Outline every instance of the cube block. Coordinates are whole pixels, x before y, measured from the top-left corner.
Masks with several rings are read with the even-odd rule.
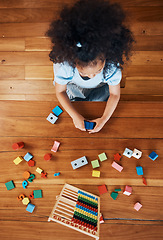
[[[105,153],[102,153],[98,155],[99,158],[101,162],[107,160],[107,157]]]
[[[158,156],[154,151],[149,154],[149,158],[153,160],[153,161],[156,160],[156,159]]]
[[[132,191],[132,187],[131,186],[127,186],[126,184],[123,194],[124,194],[128,196],[131,195]]]
[[[95,161],[91,161],[92,167],[95,168],[100,167],[99,162],[98,160],[93,160]]]
[[[117,192],[113,192],[112,191],[111,196],[115,201],[118,195],[118,193]]]
[[[95,127],[96,123],[95,122],[91,122],[84,120],[84,125],[86,130],[91,130]]]
[[[27,211],[31,213],[34,211],[35,205],[31,204],[30,202],[27,206],[26,211]]]
[[[63,111],[59,106],[57,106],[51,111],[55,114],[54,115],[58,117]]]
[[[16,188],[15,187],[14,182],[12,180],[6,183],[5,184],[5,185],[8,191],[9,190]]]
[[[100,195],[101,195],[108,192],[105,184],[104,185],[98,186],[98,188]]]
[[[57,121],[58,117],[57,118],[54,114],[50,113],[48,117],[46,118],[49,122],[53,124]]]
[[[131,158],[133,153],[133,151],[127,148],[126,148],[124,152],[123,151],[123,155],[129,158]]]
[[[42,190],[35,190],[33,191],[34,197],[35,198],[42,198]]]
[[[139,211],[142,206],[138,201],[134,206],[134,209],[137,211]]]
[[[28,152],[24,157],[24,160],[28,162],[30,160],[33,158],[33,155]]]
[[[92,176],[95,177],[100,177],[100,171],[93,170],[92,172]]]
[[[21,162],[23,161],[23,157],[20,156],[16,158],[13,162],[17,165]]]

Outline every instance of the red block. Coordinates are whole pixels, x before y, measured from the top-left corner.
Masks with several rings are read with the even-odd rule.
[[[52,154],[48,153],[44,155],[44,160],[48,161],[52,158]]]
[[[34,160],[30,160],[27,162],[30,167],[36,166],[35,165],[35,161]]]
[[[147,185],[146,179],[143,177],[142,176],[143,182],[144,183],[142,184]]]
[[[19,143],[14,143],[12,146],[13,150],[17,150],[23,148],[24,146],[24,142],[17,142]]]
[[[42,178],[47,178],[47,173],[42,172],[41,175]]]
[[[115,161],[119,161],[121,159],[121,155],[119,153],[115,153],[117,154],[114,154],[114,159]]]
[[[106,186],[107,185],[100,185],[102,186],[98,186],[98,188],[100,195],[108,192]]]

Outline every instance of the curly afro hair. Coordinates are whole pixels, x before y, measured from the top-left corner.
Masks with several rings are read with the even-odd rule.
[[[59,19],[55,20],[51,23],[50,27],[46,34],[51,40],[53,44],[53,48],[49,55],[51,60],[55,63],[61,63],[65,61],[74,68],[78,62],[79,63],[84,66],[92,62],[99,56],[102,60],[106,60],[105,69],[110,67],[112,64],[121,68],[125,60],[128,60],[131,55],[132,45],[134,41],[132,33],[123,23],[125,19],[125,14],[120,5],[116,3],[112,4],[107,0],[79,0],[71,7],[65,6],[61,12]]]

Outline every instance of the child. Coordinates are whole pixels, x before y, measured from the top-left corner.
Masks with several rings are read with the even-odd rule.
[[[129,60],[132,44],[134,40],[131,31],[124,26],[123,22],[125,18],[125,14],[118,4],[112,4],[108,1],[102,0],[80,0],[70,7],[66,7],[61,11],[59,19],[52,22],[46,36],[50,37],[53,44],[53,48],[50,54],[50,59],[54,64],[54,82],[56,95],[60,103],[71,117],[76,128],[85,131],[84,122],[84,117],[79,114],[73,106],[71,101],[107,101],[103,115],[99,118],[91,120],[97,124],[94,129],[89,131],[89,133],[94,133],[100,131],[108,120],[109,120],[115,109],[120,98],[120,83],[122,76],[121,70],[124,63],[124,55],[128,61]]]

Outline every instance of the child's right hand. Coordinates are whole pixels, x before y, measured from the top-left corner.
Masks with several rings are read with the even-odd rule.
[[[73,118],[73,122],[76,128],[80,129],[82,131],[86,131],[84,124],[84,117],[80,115],[78,116],[77,116]]]

